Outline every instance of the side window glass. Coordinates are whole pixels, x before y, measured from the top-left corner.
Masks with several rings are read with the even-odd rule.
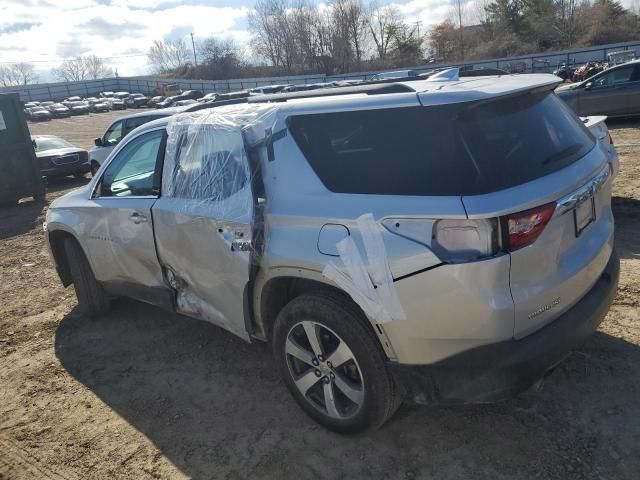
[[[123,137],[123,121],[118,121],[110,126],[104,136],[103,143],[106,146],[112,146],[117,144]]]
[[[615,69],[603,75],[596,79],[595,85],[600,87],[605,86],[613,86],[617,84],[628,82],[630,81],[634,68],[633,66],[624,67]]]
[[[146,196],[155,195],[153,188],[155,179],[156,163],[165,130],[157,130],[138,137],[126,144],[109,165],[103,175],[101,187],[101,196]]]
[[[242,137],[240,130],[215,129],[205,125],[196,131],[184,132],[179,138],[176,153],[176,158],[173,174],[173,188],[169,188],[169,196],[213,202],[227,199],[244,188],[248,183],[250,175]]]
[[[149,118],[147,117],[136,117],[126,120],[123,136],[125,136],[136,128],[148,122]]]

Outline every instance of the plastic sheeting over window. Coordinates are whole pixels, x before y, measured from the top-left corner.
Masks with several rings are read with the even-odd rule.
[[[167,127],[167,144],[163,170],[162,197],[191,200],[185,203],[185,208],[196,209],[198,205],[205,206],[210,215],[228,220],[245,219],[252,212],[254,200],[250,193],[252,172],[246,148],[259,143],[273,130],[276,119],[276,105],[236,105],[202,110],[172,117]]]

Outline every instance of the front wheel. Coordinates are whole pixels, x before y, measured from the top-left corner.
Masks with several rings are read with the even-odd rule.
[[[81,313],[90,316],[98,316],[107,312],[110,307],[110,300],[102,286],[96,279],[89,263],[81,247],[75,239],[67,238],[64,244],[67,259],[78,302],[78,306]]]
[[[276,319],[273,336],[273,347],[275,360],[289,390],[306,413],[326,428],[341,433],[354,433],[379,427],[391,417],[399,405],[395,384],[386,366],[384,353],[366,320],[356,308],[338,295],[319,293],[299,296],[286,305]]]

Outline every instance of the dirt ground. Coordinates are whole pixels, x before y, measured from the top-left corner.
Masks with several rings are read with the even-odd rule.
[[[120,301],[109,315],[96,321],[84,318],[76,312],[73,289],[62,289],[48,257],[41,227],[46,207],[27,201],[13,208],[0,209],[0,479],[208,478],[437,479],[637,479],[640,474],[640,163],[640,122],[625,121],[610,124],[615,142],[620,144],[621,172],[615,183],[613,206],[616,219],[616,241],[622,257],[622,275],[615,303],[600,330],[550,376],[542,390],[528,392],[513,400],[497,405],[448,408],[403,407],[387,425],[374,434],[346,437],[326,432],[303,414],[278,378],[268,350],[262,344],[250,345],[212,325],[178,316],[132,301]],[[33,133],[57,133],[86,148],[120,112],[30,125]],[[70,178],[50,184],[49,201],[82,183]]]

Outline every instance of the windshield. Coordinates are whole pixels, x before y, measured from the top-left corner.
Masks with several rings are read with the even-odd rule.
[[[74,146],[62,138],[56,137],[34,137],[35,144],[35,148],[36,152],[38,152],[55,149],[66,148],[72,147]]]
[[[316,173],[328,189],[335,192],[401,195],[471,195],[487,193],[512,187],[552,173],[573,163],[593,148],[595,140],[586,128],[561,100],[548,92],[486,101],[457,104],[290,116],[290,126],[293,136]]]

